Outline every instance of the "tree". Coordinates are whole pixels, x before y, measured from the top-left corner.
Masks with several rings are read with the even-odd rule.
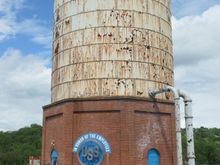
[[[41,126],[36,124],[33,124],[29,127],[21,128],[20,130],[11,132],[0,132],[0,165],[24,165],[28,164],[28,160],[29,156],[40,156],[41,152],[41,131],[42,127]]]
[[[206,128],[202,127],[200,128],[194,129],[195,150],[196,158],[196,163],[197,165],[202,164],[220,164],[220,129],[216,128]],[[183,153],[183,158],[184,162],[187,162],[186,153],[186,133],[184,128],[182,131],[182,135]]]

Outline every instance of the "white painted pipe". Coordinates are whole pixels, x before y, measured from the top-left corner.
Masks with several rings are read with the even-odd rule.
[[[149,91],[149,95],[152,97],[154,97],[158,94],[165,92],[172,92],[174,97],[175,108],[176,124],[176,136],[177,158],[177,165],[183,165],[182,156],[182,143],[181,132],[181,128],[180,111],[180,103],[179,105],[180,98],[178,92],[175,88],[170,86],[166,86],[165,88],[155,91]]]
[[[187,157],[188,165],[195,165],[195,159],[194,142],[194,138],[193,127],[193,123],[192,106],[192,99],[185,93],[179,90],[178,89],[179,96],[183,98],[184,99],[185,107],[185,125],[186,129],[187,143]]]

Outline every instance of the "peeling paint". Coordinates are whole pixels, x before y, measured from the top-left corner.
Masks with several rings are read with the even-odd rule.
[[[148,97],[147,88],[160,88],[166,85],[173,85],[173,71],[172,40],[170,18],[169,0],[109,0],[107,4],[105,0],[54,0],[54,35],[52,77],[52,102],[58,101],[68,97],[71,98],[82,98],[98,96],[104,97],[115,96],[123,96]],[[159,98],[169,100],[172,98],[164,94]]]

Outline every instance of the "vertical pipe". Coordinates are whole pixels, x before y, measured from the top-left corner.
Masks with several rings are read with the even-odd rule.
[[[180,98],[178,92],[175,88],[170,86],[166,86],[165,88],[169,91],[173,93],[175,106],[175,110],[176,124],[176,137],[177,153],[177,165],[183,165],[182,156],[182,144],[181,129],[181,125],[180,108]]]
[[[184,101],[185,103],[185,113],[186,127],[187,143],[187,153],[188,165],[195,165],[195,160],[194,143],[193,127],[193,123],[192,106],[192,101]]]
[[[149,91],[149,95],[152,97],[154,97],[158,94],[165,92],[172,92],[174,97],[175,110],[176,124],[176,137],[177,153],[177,165],[183,165],[182,156],[182,143],[181,130],[180,113],[180,103],[179,105],[180,98],[178,92],[175,88],[170,86],[166,86],[166,87],[157,91]]]
[[[184,99],[185,107],[185,125],[186,129],[187,143],[187,157],[188,165],[195,165],[195,159],[194,142],[194,138],[193,127],[193,123],[192,106],[192,99],[183,92],[179,90],[178,92],[181,98],[182,97]]]
[[[180,99],[179,96],[178,98],[174,98],[175,105],[175,109],[176,123],[176,137],[177,153],[177,165],[183,165],[182,156],[182,144],[181,129],[181,125],[180,110],[180,102],[179,104]]]

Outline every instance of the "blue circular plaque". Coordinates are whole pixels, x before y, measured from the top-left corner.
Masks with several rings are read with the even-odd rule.
[[[78,158],[81,164],[84,165],[97,165],[101,164],[101,163],[103,159],[103,151],[101,147],[100,148],[100,144],[95,141],[87,141],[83,143],[82,143],[79,148],[78,151]]]
[[[107,140],[102,136],[98,134],[94,133],[89,133],[83,135],[78,138],[73,146],[73,152],[77,154],[79,162],[83,165],[100,165],[103,159],[104,155],[104,154],[108,154],[111,153],[111,149],[109,144]]]

